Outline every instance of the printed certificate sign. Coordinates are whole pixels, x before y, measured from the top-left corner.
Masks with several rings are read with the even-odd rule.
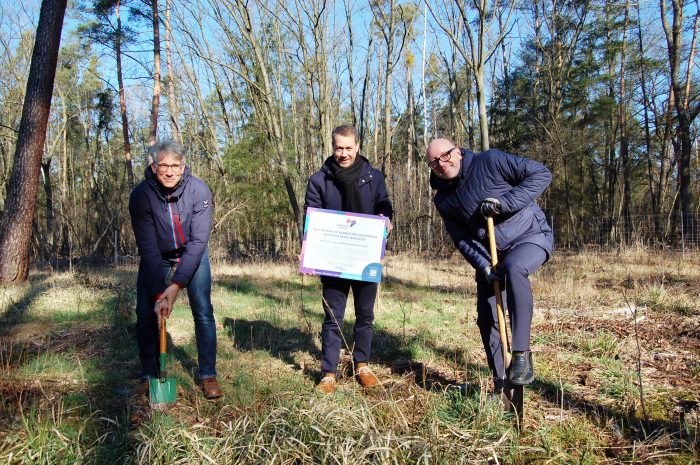
[[[386,241],[386,229],[388,218],[378,216],[315,208],[307,208],[299,271],[303,273],[338,277],[362,281],[381,282],[382,268],[381,261],[384,257]]]

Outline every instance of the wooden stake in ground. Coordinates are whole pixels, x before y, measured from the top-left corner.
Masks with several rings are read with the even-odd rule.
[[[494,279],[493,284],[495,296],[499,330],[503,355],[503,359],[506,378],[510,368],[512,358],[505,321],[505,317],[499,281]],[[508,398],[511,402],[515,411],[517,426],[521,431],[523,423],[524,389],[523,385],[511,386],[508,382],[508,386],[503,386]],[[491,257],[491,264],[494,270],[498,262],[493,217],[487,217],[487,224],[489,240],[489,245]]]

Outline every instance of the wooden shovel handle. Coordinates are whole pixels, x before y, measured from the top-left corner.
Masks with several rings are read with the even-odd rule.
[[[493,284],[495,296],[499,330],[503,353],[504,367],[506,370],[510,367],[511,361],[511,355],[507,332],[505,324],[505,315],[504,315],[502,298],[500,290],[500,285],[498,280],[494,280]],[[487,225],[489,240],[489,244],[491,259],[491,265],[494,269],[498,263],[496,242],[493,218],[489,216],[487,219]]]
[[[162,320],[162,324],[160,330],[160,354],[162,354],[166,353],[166,320],[165,318]]]

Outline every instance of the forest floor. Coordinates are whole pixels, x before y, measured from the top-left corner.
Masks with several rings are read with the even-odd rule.
[[[617,253],[559,253],[532,278],[536,302],[532,336],[537,381],[526,388],[524,426],[520,434],[497,402],[486,395],[491,383],[477,328],[473,271],[457,256],[433,259],[388,255],[376,306],[372,364],[383,385],[370,391],[361,389],[347,369],[335,394],[325,397],[312,389],[320,376],[320,328],[323,316],[318,278],[298,275],[295,263],[262,261],[214,265],[213,301],[218,331],[218,377],[226,396],[220,401],[205,401],[196,386],[197,355],[192,321],[184,291],[167,326],[172,375],[178,380],[177,404],[166,411],[153,411],[146,400],[128,396],[140,375],[134,338],[135,268],[78,269],[71,272],[32,271],[28,286],[0,288],[0,463],[141,463],[270,463],[698,463],[700,459],[700,253],[630,250]],[[340,362],[349,367],[354,315],[349,301],[344,334],[348,344]],[[468,390],[455,389],[466,382]]]

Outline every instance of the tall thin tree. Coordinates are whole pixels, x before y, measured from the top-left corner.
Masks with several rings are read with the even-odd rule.
[[[0,229],[0,282],[20,284],[28,279],[29,254],[32,226],[32,220],[34,216],[41,164],[55,76],[63,22],[67,0],[43,0],[41,7],[24,102],[12,171],[7,193],[6,210]]]
[[[149,139],[149,146],[154,145],[157,138],[157,132],[160,97],[160,78],[161,74],[160,45],[159,19],[158,4],[158,0],[151,0],[152,15],[154,52],[154,77],[152,102],[150,118]]]

